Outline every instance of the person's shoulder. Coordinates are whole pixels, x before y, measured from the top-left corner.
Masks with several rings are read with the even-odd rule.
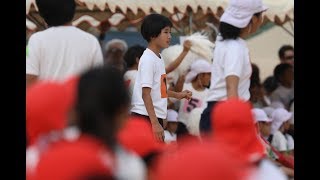
[[[151,50],[147,49],[143,52],[143,53],[141,57],[140,58],[140,62],[144,62],[146,61],[151,62],[157,59],[156,58],[156,57]]]
[[[93,41],[98,41],[96,37],[93,35],[77,27],[73,26],[72,25],[72,30],[80,36],[82,36],[86,39]]]

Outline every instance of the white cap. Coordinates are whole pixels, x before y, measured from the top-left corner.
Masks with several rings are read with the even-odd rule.
[[[266,113],[269,118],[272,118],[272,113],[274,112],[275,108],[268,106],[266,107],[264,107],[262,108],[265,113]]]
[[[273,120],[269,118],[268,118],[267,114],[261,109],[259,108],[256,108],[252,109],[253,114],[256,121],[257,122],[270,122]]]
[[[211,66],[209,62],[208,64],[208,61],[203,59],[199,59],[195,61],[191,64],[190,70],[187,75],[186,74],[185,81],[186,83],[190,83],[198,74],[203,73],[211,73]]]
[[[263,6],[262,0],[230,0],[228,6],[222,16],[220,20],[222,22],[224,22],[239,28],[243,28],[246,27],[254,14],[257,13],[265,11],[268,9],[264,4]]]
[[[167,112],[167,121],[170,122],[178,122],[178,115],[177,111],[170,109],[168,109]]]
[[[271,134],[275,133],[281,126],[283,123],[291,119],[292,117],[292,113],[287,111],[287,110],[283,108],[279,108],[275,110],[272,115],[272,121],[271,130]]]

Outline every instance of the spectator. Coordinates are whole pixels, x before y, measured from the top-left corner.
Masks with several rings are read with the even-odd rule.
[[[29,53],[26,59],[26,83],[27,87],[37,80],[63,80],[71,76],[73,76],[83,72],[88,69],[103,64],[103,58],[100,45],[98,41],[94,36],[71,25],[71,22],[74,16],[76,5],[74,0],[36,0],[36,3],[39,10],[39,13],[43,18],[48,26],[46,30],[34,33],[30,38],[28,44]]]
[[[104,49],[104,63],[107,65],[113,66],[120,70],[123,74],[125,73],[127,69],[127,65],[125,61],[124,60],[124,55],[126,52],[128,48],[127,44],[124,40],[120,39],[112,39],[105,44]]]
[[[251,67],[249,54],[249,50],[245,41],[244,38],[257,31],[262,23],[263,17],[262,13],[268,9],[264,6],[261,0],[230,0],[229,4],[220,19],[220,24],[219,28],[220,34],[217,38],[214,53],[212,68],[211,84],[209,89],[207,101],[208,103],[207,108],[202,112],[200,123],[200,128],[201,132],[206,133],[211,131],[211,126],[210,115],[216,103],[231,98],[239,98],[248,101],[250,98],[249,88],[250,84]]]
[[[293,66],[294,66],[294,50],[293,46],[289,45],[284,45],[282,46],[281,46],[278,52],[278,55],[281,63],[287,63]]]

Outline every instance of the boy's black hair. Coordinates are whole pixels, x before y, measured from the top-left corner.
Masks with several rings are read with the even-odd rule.
[[[263,87],[266,92],[271,93],[278,87],[278,83],[274,76],[270,76],[266,78],[263,82]]]
[[[283,59],[286,51],[290,50],[294,51],[294,50],[293,46],[289,45],[284,45],[279,49],[278,54],[279,58],[282,59]]]
[[[118,122],[116,122],[116,118],[123,109],[129,107],[130,99],[121,72],[116,68],[108,66],[104,66],[103,67],[99,67],[90,70],[81,75],[79,80],[77,96],[77,101],[75,107],[77,115],[77,124],[81,131],[82,132],[96,137],[104,142],[111,148],[113,148],[115,144],[115,139]]]
[[[141,27],[141,33],[144,39],[149,43],[152,37],[156,37],[160,34],[162,29],[168,26],[171,27],[173,26],[171,21],[166,17],[162,15],[158,14],[150,14],[144,18]]]
[[[126,53],[124,55],[124,59],[126,63],[128,68],[131,68],[136,62],[136,58],[137,58],[141,59],[139,58],[141,57],[143,53],[146,48],[140,45],[135,45],[131,47],[126,51]]]
[[[282,64],[278,64],[275,68],[273,74],[276,80],[276,81],[280,82],[280,79],[283,75],[286,70],[290,68],[293,68],[292,65],[291,65],[287,63],[280,63]]]
[[[233,39],[237,39],[240,35],[240,33],[241,29],[239,28],[224,22],[220,22],[219,30],[221,35],[223,39],[224,40]]]
[[[75,0],[36,0],[36,3],[39,10],[39,13],[48,25],[49,27],[54,26],[58,26],[63,25],[72,21],[73,17],[74,17],[76,5]]]
[[[241,28],[236,27],[230,24],[224,22],[220,22],[219,30],[221,35],[224,41],[225,40],[232,39],[236,39],[240,36],[241,30]],[[256,13],[253,15],[258,17],[263,13],[261,12],[257,12],[259,13]]]

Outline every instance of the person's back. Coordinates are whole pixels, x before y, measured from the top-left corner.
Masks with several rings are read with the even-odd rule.
[[[38,75],[39,79],[48,79],[61,80],[76,74],[80,73],[86,69],[103,63],[101,50],[98,42],[95,37],[73,26],[59,26],[57,27],[52,27],[44,31],[36,33],[29,39],[29,47],[30,51],[27,64],[27,73]]]
[[[94,67],[92,66],[103,64],[103,59],[100,45],[97,39],[92,35],[72,26],[71,24],[75,11],[75,2],[72,0],[37,0],[36,2],[39,9],[39,13],[43,17],[49,28],[43,31],[35,33],[30,37],[28,44],[29,53],[26,59],[26,69],[27,85],[38,79],[62,80],[70,76],[78,74],[89,68]]]
[[[218,36],[216,43],[214,54],[214,60],[212,67],[212,77],[216,77],[211,79],[210,93],[209,94],[208,101],[214,101],[225,100],[227,99],[226,84],[225,77],[231,73],[235,73],[239,74],[239,84],[238,91],[240,98],[245,100],[249,100],[250,95],[249,90],[250,82],[249,80],[252,72],[251,67],[249,55],[249,50],[244,40],[241,38],[225,40],[221,41],[221,36]],[[229,59],[234,60],[229,62],[224,59],[229,56]],[[228,63],[229,68],[226,68],[225,63]],[[231,67],[235,69],[231,72]],[[239,72],[235,72],[236,69]],[[239,57],[243,57],[242,59]],[[230,72],[227,71],[230,70]]]

